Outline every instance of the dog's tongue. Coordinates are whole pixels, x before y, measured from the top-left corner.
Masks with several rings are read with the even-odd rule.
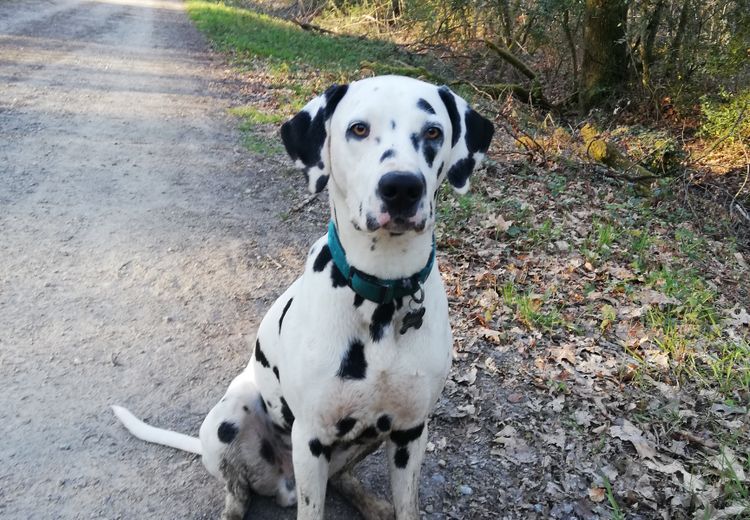
[[[377,218],[378,224],[382,227],[389,223],[391,220],[391,216],[387,213],[380,213]]]

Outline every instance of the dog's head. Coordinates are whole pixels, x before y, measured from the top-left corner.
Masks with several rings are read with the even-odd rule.
[[[349,85],[334,85],[310,102],[281,129],[282,140],[290,156],[305,172],[311,192],[320,192],[332,177],[330,189],[336,209],[342,204],[354,227],[372,232],[382,229],[394,234],[431,229],[434,222],[436,196],[439,185],[446,177],[456,191],[464,194],[469,188],[469,176],[488,148],[494,131],[492,123],[470,108],[466,102],[446,87],[439,87],[407,77],[381,76],[357,81]]]

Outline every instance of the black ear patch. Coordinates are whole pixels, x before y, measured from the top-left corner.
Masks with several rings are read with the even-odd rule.
[[[451,90],[448,87],[444,86],[439,88],[438,93],[446,108],[447,109],[452,129],[452,134],[451,145],[453,148],[457,144],[461,131],[461,124],[459,115],[454,96]]]
[[[325,123],[332,115],[336,107],[348,89],[348,85],[331,85],[322,96],[313,100],[290,120],[283,124],[281,128],[281,135],[282,141],[289,156],[303,168],[310,188],[316,192],[321,192],[327,183],[329,173],[328,168],[321,156],[327,135]],[[315,174],[314,179],[310,179],[310,172],[314,167],[318,170]]]
[[[480,153],[486,153],[491,143],[492,138],[494,134],[494,125],[487,119],[482,116],[473,109],[469,109],[465,116],[466,122],[466,143],[468,150],[471,154]]]
[[[443,86],[438,89],[438,93],[446,108],[451,122],[452,132],[451,140],[452,146],[452,154],[447,173],[448,180],[458,192],[463,193],[468,189],[468,180],[482,154],[486,153],[490,145],[494,131],[493,123],[482,116],[477,112],[469,107],[463,99],[457,96],[447,87]]]

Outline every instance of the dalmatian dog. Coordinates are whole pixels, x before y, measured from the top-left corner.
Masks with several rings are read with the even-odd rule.
[[[274,303],[260,324],[251,360],[203,422],[198,439],[147,425],[121,407],[114,411],[131,432],[142,439],[201,454],[207,470],[227,483],[227,496],[223,518],[242,519],[251,492],[274,496],[281,505],[298,504],[297,520],[322,520],[328,481],[338,486],[367,519],[418,520],[418,484],[428,433],[428,418],[442,390],[453,358],[447,299],[435,258],[434,231],[438,188],[445,179],[460,193],[468,191],[470,175],[490,145],[494,126],[448,88],[400,76],[379,76],[329,88],[282,126],[281,137],[288,153],[305,175],[310,192],[317,193],[329,187],[331,215],[328,231],[309,250],[303,274]],[[385,442],[393,501],[392,505],[368,495],[350,472],[354,465]]]

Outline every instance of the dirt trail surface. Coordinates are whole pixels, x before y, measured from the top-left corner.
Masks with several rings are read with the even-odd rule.
[[[288,210],[302,184],[277,160],[252,156],[240,146],[235,122],[225,112],[243,86],[227,72],[186,17],[182,2],[166,0],[5,0],[0,3],[0,461],[0,515],[3,519],[148,518],[217,518],[224,500],[221,485],[208,476],[197,457],[134,440],[114,419],[109,404],[124,404],[153,424],[196,434],[203,417],[250,357],[249,345],[263,312],[300,269],[307,247],[322,229],[323,203],[318,206],[319,222],[283,223],[278,215]],[[282,511],[268,500],[254,501],[249,518],[294,518],[294,509]],[[331,518],[356,518],[335,496],[327,508]]]

